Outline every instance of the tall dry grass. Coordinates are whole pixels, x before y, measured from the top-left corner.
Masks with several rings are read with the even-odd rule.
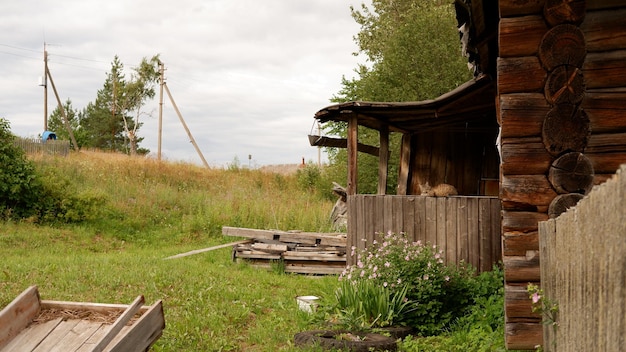
[[[329,216],[334,202],[315,189],[298,181],[298,173],[287,175],[237,167],[209,169],[187,163],[160,162],[154,159],[99,152],[72,153],[70,157],[36,157],[32,160],[47,172],[69,180],[72,191],[105,194],[106,203],[98,217],[84,225],[97,232],[110,234],[122,240],[151,242],[156,239],[185,241],[204,236],[219,236],[223,226],[245,227],[263,229],[296,230],[325,232],[330,231]]]

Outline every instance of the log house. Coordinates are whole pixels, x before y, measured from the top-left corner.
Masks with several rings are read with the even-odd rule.
[[[500,0],[496,2],[481,0],[454,0],[457,17],[466,44],[465,53],[477,73],[473,80],[434,100],[403,103],[373,102],[350,102],[328,106],[314,114],[318,122],[343,121],[348,124],[348,196],[357,195],[358,125],[374,129],[380,132],[379,196],[386,190],[388,133],[402,133],[397,194],[406,196],[420,193],[419,184],[429,180],[430,185],[444,182],[454,184],[462,196],[497,195],[501,206],[501,221],[497,226],[502,248],[496,252],[505,267],[505,339],[507,349],[533,350],[542,343],[541,316],[532,312],[526,289],[527,283],[541,283],[538,237],[538,223],[560,214],[587,194],[592,187],[609,179],[626,159],[626,29],[623,20],[626,16],[626,0]],[[387,209],[389,224],[415,222],[416,229],[422,219],[403,215],[400,221],[391,219]],[[349,220],[348,238],[351,226],[368,228],[371,219]],[[357,202],[349,203],[349,215],[361,214],[354,207],[363,207]],[[497,186],[493,194],[493,179]]]

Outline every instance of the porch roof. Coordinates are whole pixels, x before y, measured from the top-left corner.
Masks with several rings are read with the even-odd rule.
[[[487,75],[481,75],[448,92],[433,100],[410,102],[380,102],[354,101],[331,105],[319,110],[314,117],[321,123],[330,121],[341,122],[347,122],[351,114],[356,114],[359,125],[377,130],[386,125],[392,132],[413,133],[449,125],[481,119],[489,116],[493,117],[495,109],[495,82]]]

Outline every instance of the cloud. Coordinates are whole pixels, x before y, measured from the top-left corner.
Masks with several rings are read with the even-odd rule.
[[[351,77],[359,59],[351,55],[356,49],[353,39],[359,28],[350,15],[349,6],[358,2],[331,0],[223,0],[135,1],[117,0],[99,1],[71,0],[62,2],[23,0],[19,2],[3,2],[0,7],[4,19],[0,24],[0,93],[3,97],[0,115],[8,119],[15,135],[34,136],[43,132],[43,88],[37,86],[37,78],[43,75],[43,41],[47,43],[50,70],[62,100],[71,99],[74,107],[81,109],[94,100],[110,69],[114,56],[118,55],[128,72],[145,57],[159,54],[166,67],[166,82],[178,107],[194,138],[210,165],[219,166],[232,162],[234,158],[246,161],[251,154],[256,165],[298,163],[302,159],[317,160],[317,149],[308,145],[307,135],[312,128],[314,112],[330,104],[329,99],[340,90],[341,76]],[[166,94],[163,111],[162,154],[171,160],[201,162]],[[141,146],[157,153],[158,137],[158,98],[146,104],[145,110],[152,116],[142,118],[141,136],[145,138]],[[56,105],[53,93],[49,88],[48,111],[52,111]]]

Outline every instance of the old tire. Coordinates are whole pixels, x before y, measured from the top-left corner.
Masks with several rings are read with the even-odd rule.
[[[379,351],[397,351],[397,344],[395,338],[375,333],[352,333],[364,339],[356,341],[341,339],[336,339],[339,335],[351,333],[346,331],[324,330],[312,330],[298,333],[294,337],[294,341],[295,345],[300,347],[305,346],[318,346],[328,350],[335,349],[340,349],[346,351],[358,352]]]

